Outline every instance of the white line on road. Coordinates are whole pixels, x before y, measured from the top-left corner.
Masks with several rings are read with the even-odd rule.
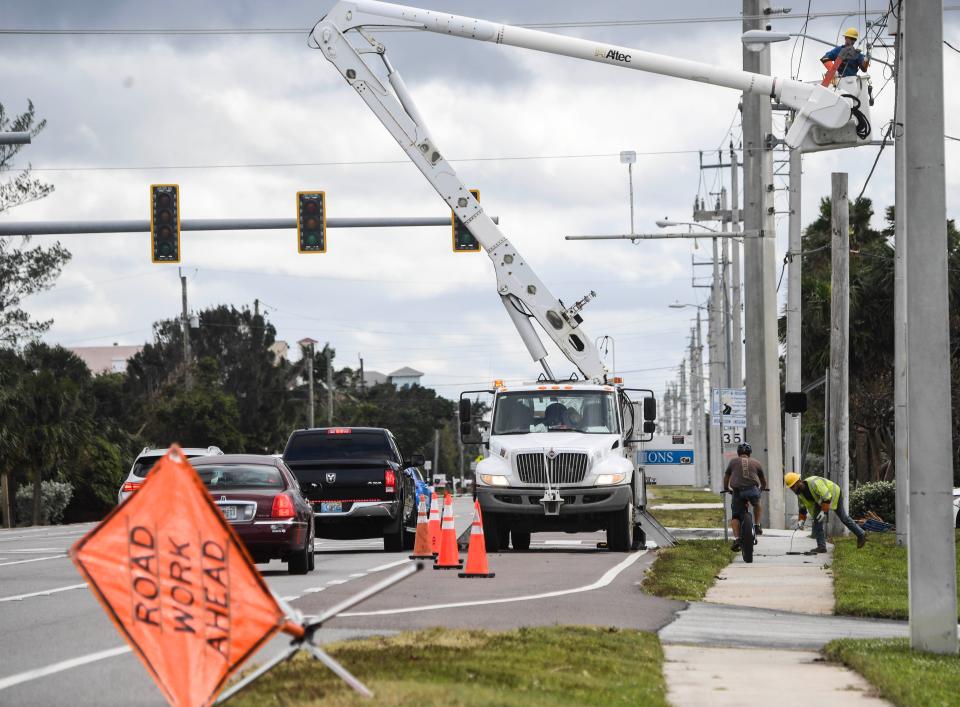
[[[411,561],[408,559],[402,559],[397,561],[392,562],[372,568],[366,571],[369,573],[373,573],[382,571],[405,564],[409,563]]]
[[[131,651],[131,647],[125,646],[110,649],[77,657],[0,679],[0,690],[6,689],[25,682],[44,677],[66,670],[101,660],[118,656]]]
[[[47,596],[53,594],[86,587],[87,583],[81,583],[79,584],[72,585],[41,591],[4,597],[0,597],[0,602],[19,601],[23,599],[40,596]]]
[[[68,549],[59,547],[48,547],[44,548],[18,549],[5,549],[4,551],[8,553],[19,554],[31,554],[47,552],[51,552],[66,553]]]
[[[539,544],[547,545],[560,546],[578,546],[582,545],[584,541],[580,540],[544,540],[539,542]]]
[[[333,586],[331,585],[339,585],[347,583],[350,580],[344,579],[334,579],[329,581],[328,580],[327,585]]]
[[[73,533],[54,534],[41,536],[40,539],[44,539],[60,537],[77,537],[87,534],[84,532],[75,532]],[[18,540],[22,540],[27,539],[27,540],[34,539],[26,536],[15,536],[13,537],[6,537],[0,538],[0,542],[14,542]]]
[[[644,550],[632,554],[606,572],[595,582],[591,584],[575,588],[532,595],[483,600],[461,602],[363,612],[350,612],[339,614],[338,617],[357,617],[398,614],[425,611],[526,601],[555,597],[590,591],[607,586],[624,570],[634,563],[648,551]]]
[[[46,557],[34,558],[27,559],[0,563],[0,567],[5,566],[36,562],[40,561],[66,558],[67,556],[65,553],[60,555],[50,556]]]

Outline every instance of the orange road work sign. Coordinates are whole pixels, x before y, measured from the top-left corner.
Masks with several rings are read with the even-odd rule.
[[[206,488],[177,445],[172,447],[148,475],[142,487],[74,545],[69,554],[113,622],[140,658],[171,705],[210,705],[230,675],[285,623],[285,617],[239,539],[209,495]]]

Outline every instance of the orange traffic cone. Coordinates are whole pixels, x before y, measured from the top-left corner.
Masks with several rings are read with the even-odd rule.
[[[439,556],[433,569],[463,569],[463,562],[458,556],[458,552],[451,496],[447,492],[445,495],[443,515],[441,526],[441,538]]]
[[[457,574],[462,578],[493,578],[495,573],[490,572],[488,567],[481,513],[479,502],[475,500],[475,513],[472,525],[466,567],[465,571]]]
[[[430,542],[430,546],[433,557],[436,558],[440,550],[441,527],[440,506],[436,492],[432,490],[428,526]]]
[[[433,559],[433,555],[430,541],[429,524],[425,497],[421,495],[418,508],[418,514],[415,543],[413,554],[409,556],[409,559]]]

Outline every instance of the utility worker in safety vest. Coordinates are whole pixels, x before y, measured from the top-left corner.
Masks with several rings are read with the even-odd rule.
[[[840,487],[835,483],[822,477],[812,476],[802,479],[795,471],[785,474],[785,484],[797,495],[801,505],[796,529],[803,529],[808,513],[814,513],[814,531],[818,547],[804,554],[826,553],[826,524],[828,511],[834,510],[842,522],[857,538],[857,548],[862,548],[866,542],[865,531],[851,519],[844,506]]]
[[[836,77],[843,77],[856,76],[858,70],[867,71],[870,60],[869,54],[865,55],[855,48],[855,44],[859,36],[857,29],[850,26],[844,33],[844,44],[836,47],[827,52],[821,59],[821,63],[837,62]]]

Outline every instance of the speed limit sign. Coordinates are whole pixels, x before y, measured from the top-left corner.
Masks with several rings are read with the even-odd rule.
[[[744,440],[744,429],[739,427],[734,427],[724,426],[722,432],[722,443],[725,445],[740,445]]]

